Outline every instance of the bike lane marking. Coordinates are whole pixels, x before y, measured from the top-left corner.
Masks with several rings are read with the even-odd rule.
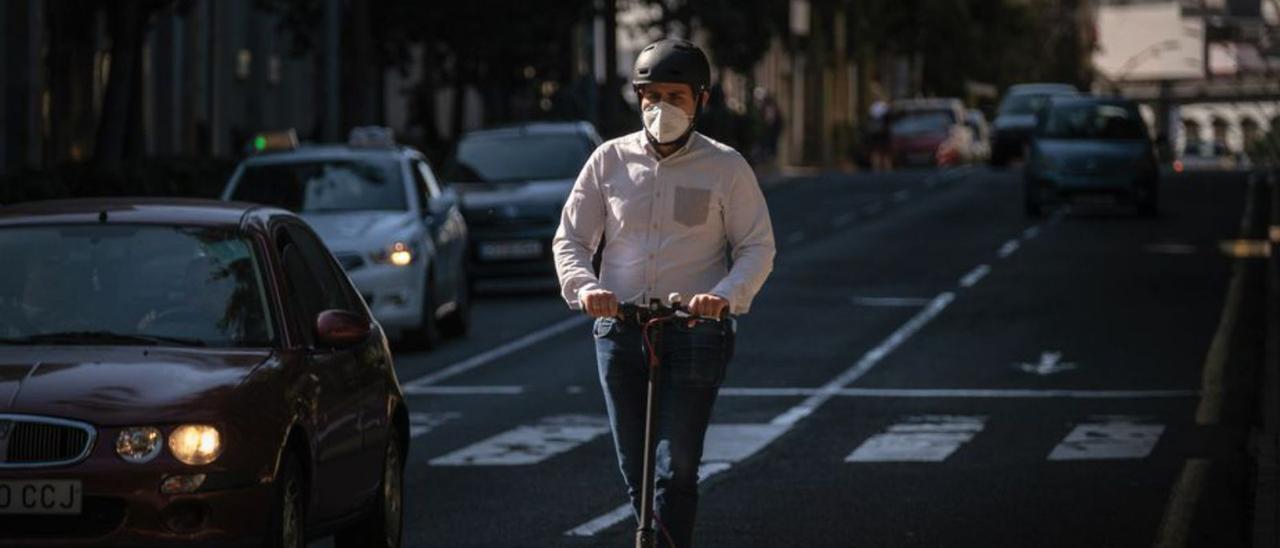
[[[556,455],[567,452],[610,432],[608,420],[604,416],[562,415],[545,418],[533,425],[523,425],[428,461],[431,466],[508,466],[536,464]]]
[[[1164,425],[1148,423],[1141,417],[1114,416],[1116,417],[1101,417],[1090,422],[1077,425],[1052,451],[1047,458],[1051,461],[1089,460],[1141,459],[1149,455],[1165,429]]]

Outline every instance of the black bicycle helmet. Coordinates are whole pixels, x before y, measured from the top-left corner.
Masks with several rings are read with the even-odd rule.
[[[633,71],[632,84],[636,86],[657,82],[662,83],[685,83],[692,86],[695,96],[710,87],[710,64],[704,52],[689,40],[669,38],[657,41],[645,47],[637,57]]]

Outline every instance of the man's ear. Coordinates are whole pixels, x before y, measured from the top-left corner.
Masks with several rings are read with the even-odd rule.
[[[704,90],[700,93],[699,100],[700,106],[704,108],[706,107],[709,101],[710,96],[709,91]]]

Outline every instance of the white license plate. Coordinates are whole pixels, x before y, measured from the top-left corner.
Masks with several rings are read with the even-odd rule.
[[[536,258],[540,257],[542,253],[542,242],[535,240],[524,240],[518,241],[484,242],[480,243],[479,252],[480,258],[486,260],[512,260]]]
[[[80,514],[82,505],[82,488],[80,480],[0,480],[0,515]]]

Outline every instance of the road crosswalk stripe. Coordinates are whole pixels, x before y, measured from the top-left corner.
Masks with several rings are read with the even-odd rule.
[[[563,415],[545,418],[535,425],[520,426],[516,428],[431,460],[429,464],[436,466],[505,466],[537,464],[551,457],[571,450],[609,432],[608,420],[601,416]]]
[[[453,412],[445,412],[441,413],[410,413],[409,417],[410,421],[410,437],[413,438],[426,434],[438,427],[446,423],[461,417],[461,413]]]
[[[1138,459],[1148,457],[1164,430],[1164,425],[1145,423],[1141,418],[1117,416],[1104,418],[1078,425],[1053,449],[1048,458],[1052,461],[1077,460],[1125,459]]]
[[[941,416],[931,415],[910,417],[889,427],[887,431],[871,437],[846,457],[845,462],[942,462],[983,429],[986,417],[977,416]]]

